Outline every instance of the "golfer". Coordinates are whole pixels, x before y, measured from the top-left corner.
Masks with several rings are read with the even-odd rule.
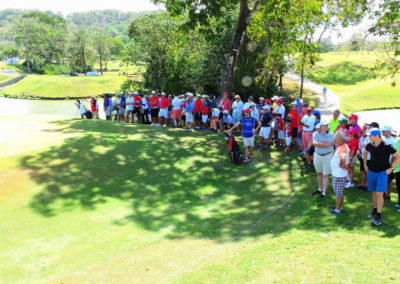
[[[260,129],[261,125],[261,124],[258,120],[258,123],[255,118],[251,116],[251,112],[250,109],[246,109],[242,112],[244,112],[244,116],[241,121],[237,123],[231,128],[224,132],[230,132],[241,125],[242,125],[243,130],[242,131],[242,135],[244,144],[245,152],[245,158],[243,162],[245,163],[250,161],[254,148],[254,134]],[[257,122],[257,129],[255,129],[256,125]]]

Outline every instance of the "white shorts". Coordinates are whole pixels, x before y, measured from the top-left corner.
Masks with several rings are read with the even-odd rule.
[[[284,131],[283,130],[279,130],[278,133],[278,139],[284,139]]]
[[[189,123],[193,123],[193,114],[191,113],[186,113],[186,122]]]
[[[313,161],[315,169],[317,173],[322,173],[323,175],[327,175],[331,174],[331,167],[332,153],[329,154],[324,156],[321,156],[316,153],[314,155],[314,161]]]
[[[291,141],[292,137],[287,137],[285,138],[286,146],[290,146],[291,145]]]
[[[168,119],[168,109],[166,108],[162,109],[160,109],[158,116],[158,117],[163,118],[164,118]]]
[[[261,137],[265,137],[263,138],[268,139],[270,135],[271,129],[271,127],[261,127],[261,129],[259,135]]]
[[[249,138],[243,137],[244,147],[249,147],[247,146],[254,147],[254,136]]]
[[[202,121],[203,123],[207,123],[208,119],[208,115],[202,115]]]
[[[105,114],[106,116],[110,116],[111,114],[109,105],[105,110]]]

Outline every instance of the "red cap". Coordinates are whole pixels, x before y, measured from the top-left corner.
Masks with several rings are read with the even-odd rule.
[[[354,114],[353,114],[348,117],[349,121],[350,119],[354,119],[354,120],[358,121],[358,116]]]
[[[307,106],[306,111],[312,111],[314,109],[312,107],[308,107]]]
[[[269,104],[271,104],[271,100],[270,99],[266,99],[266,103]]]
[[[242,111],[245,113],[251,113],[251,110],[250,109],[246,109]]]
[[[228,96],[228,93],[223,93],[223,96]]]
[[[283,101],[280,99],[279,99],[275,101],[277,102],[275,103],[281,103],[282,105]]]
[[[351,129],[347,131],[348,134],[352,134],[354,136],[358,136],[358,131],[355,129]]]

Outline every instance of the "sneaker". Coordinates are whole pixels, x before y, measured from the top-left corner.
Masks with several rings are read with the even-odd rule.
[[[400,212],[400,209],[398,209],[397,212]]]
[[[198,130],[202,129],[198,126],[195,128]]]
[[[345,185],[345,188],[354,188],[354,184],[349,182]]]
[[[323,192],[321,191],[317,190],[313,192],[312,191],[312,195],[320,194]]]
[[[375,226],[379,226],[382,225],[382,222],[380,218],[376,217],[375,218],[371,223],[371,224]]]
[[[249,160],[251,159],[247,158],[243,160],[243,163],[247,163],[251,161]]]
[[[371,219],[376,217],[377,215],[377,213],[373,210],[367,217],[367,219]]]
[[[307,164],[303,166],[303,170],[304,169],[312,168],[312,165]]]
[[[323,196],[322,192],[318,198],[319,199],[324,199],[327,195],[326,194],[324,195]]]
[[[165,125],[164,123],[163,127],[167,127],[166,123]]]
[[[336,209],[333,209],[330,213],[330,215],[337,215],[341,214],[341,211],[337,212]]]
[[[158,122],[156,125],[157,126],[161,126]]]
[[[396,207],[400,207],[400,204],[395,204],[394,206]]]

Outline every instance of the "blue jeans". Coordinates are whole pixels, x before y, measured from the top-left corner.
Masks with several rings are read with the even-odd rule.
[[[384,192],[385,193],[387,191],[388,177],[386,173],[386,170],[378,173],[373,172],[369,170],[368,169],[367,183],[368,187],[368,191]]]

